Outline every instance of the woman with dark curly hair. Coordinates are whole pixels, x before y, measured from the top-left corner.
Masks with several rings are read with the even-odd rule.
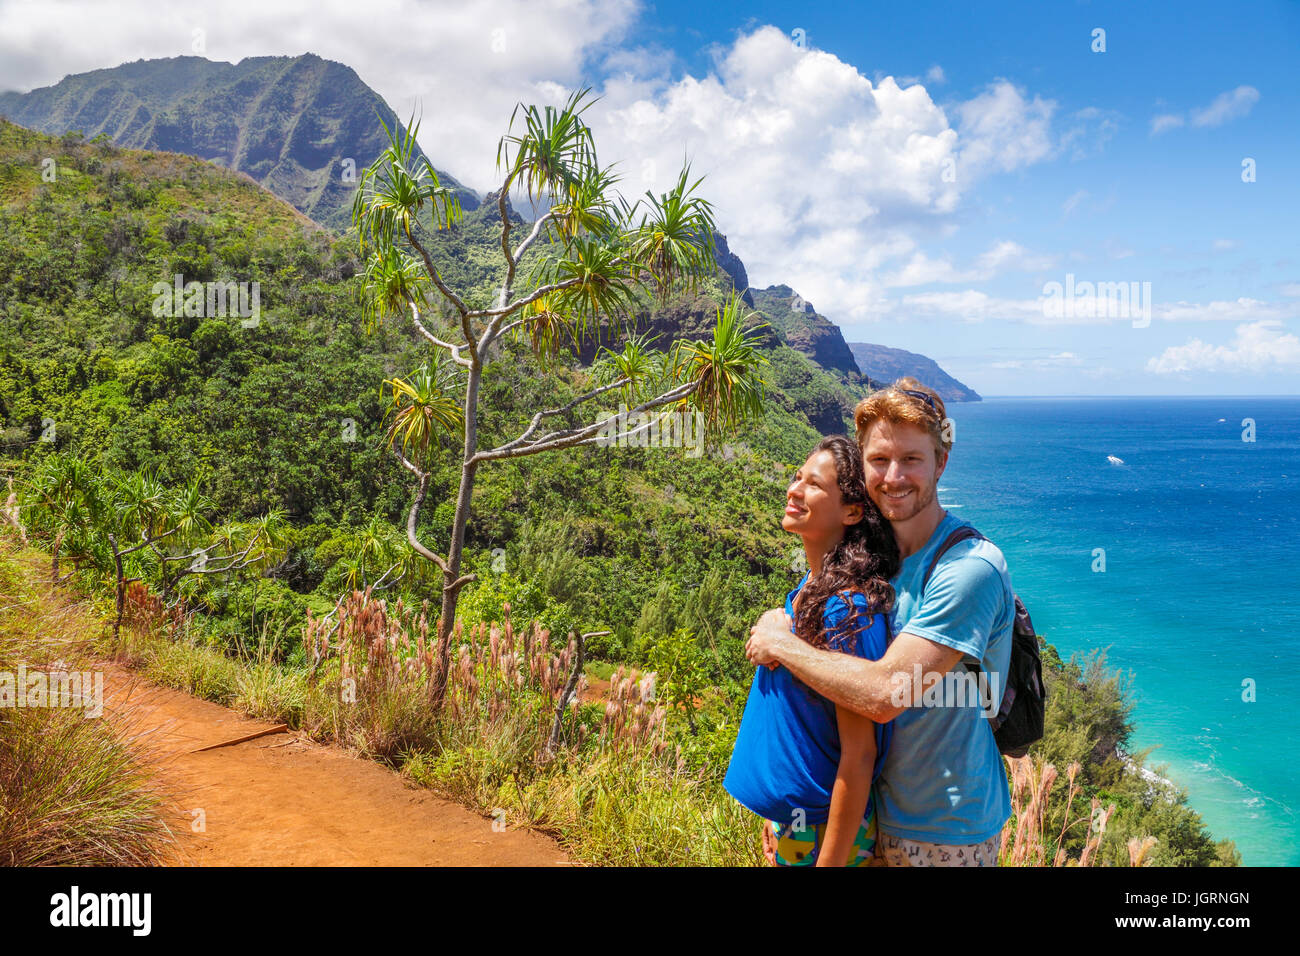
[[[742,804],[765,819],[765,845],[768,858],[779,865],[867,865],[873,854],[876,830],[871,788],[890,744],[893,723],[879,724],[834,704],[780,667],[757,668],[723,786]],[[895,598],[889,580],[899,571],[900,559],[892,528],[867,496],[861,450],[845,436],[830,436],[817,445],[788,488],[782,528],[801,537],[810,571],[785,600],[796,636],[814,646],[874,660],[884,655],[889,636],[888,614]]]

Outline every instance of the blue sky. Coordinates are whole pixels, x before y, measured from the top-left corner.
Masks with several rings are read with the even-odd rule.
[[[925,352],[983,391],[1000,394],[1101,393],[1298,392],[1300,364],[1269,361],[1274,331],[1283,339],[1300,329],[1300,252],[1296,216],[1300,208],[1300,4],[1128,3],[864,4],[850,17],[841,4],[746,4],[746,17],[716,6],[661,1],[648,10],[645,36],[673,50],[682,71],[704,76],[714,62],[711,46],[758,24],[773,24],[856,67],[870,79],[914,77],[941,106],[969,100],[1000,78],[1055,104],[1051,133],[1058,144],[1071,127],[1070,115],[1096,109],[1101,115],[1074,121],[1084,132],[1052,156],[984,179],[961,200],[956,231],[923,244],[926,257],[968,264],[996,241],[1012,241],[1053,263],[1052,267],[997,275],[985,281],[908,286],[908,293],[978,291],[995,300],[1035,298],[1047,281],[1150,281],[1153,302],[1193,306],[1253,300],[1270,306],[1184,310],[1190,318],[1134,328],[1133,323],[1032,325],[991,308],[982,322],[901,314],[866,322],[840,320],[846,335]],[[1239,341],[1238,328],[1263,320],[1260,357],[1246,345],[1231,356],[1213,350]],[[1196,339],[1209,350],[1175,352],[1163,366],[1189,365],[1188,372],[1147,370],[1147,361]],[[1256,159],[1256,182],[1243,184],[1241,161]],[[1105,29],[1105,52],[1093,52],[1093,29]],[[1205,110],[1226,93],[1222,117],[1194,111]],[[1198,320],[1189,316],[1221,313],[1226,317]]]
[[[0,0],[0,87],[30,89],[78,72],[144,57],[196,54],[234,62],[251,55],[315,53],[350,65],[399,111],[423,111],[422,144],[437,163],[482,192],[493,187],[495,146],[516,101],[558,102],[578,84],[593,85],[602,98],[589,114],[603,161],[620,160],[626,195],[667,187],[688,155],[753,286],[787,282],[842,328],[846,338],[923,351],[983,394],[1295,394],[1300,380],[1300,131],[1300,3],[1285,2],[781,4],[638,3],[633,0],[482,0],[471,4],[376,0],[361,11],[351,2],[124,3],[101,7],[63,0],[34,5]],[[1138,298],[1098,319],[1087,312],[1099,300],[1085,291],[1053,313],[1049,283],[1124,283]],[[1255,181],[1242,182],[1247,159]]]

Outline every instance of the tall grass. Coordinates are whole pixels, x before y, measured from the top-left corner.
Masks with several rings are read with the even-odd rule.
[[[159,863],[170,835],[159,813],[162,800],[148,770],[144,741],[101,718],[88,718],[81,709],[53,707],[0,708],[0,865],[146,865]],[[0,533],[0,670],[14,673],[21,662],[30,670],[52,668],[57,660],[71,670],[93,670],[84,653],[99,624],[82,609],[51,593],[39,580],[33,553],[24,551],[17,539]]]
[[[1008,758],[1011,775],[1012,818],[1002,833],[999,861],[1002,866],[1094,866],[1099,864],[1099,852],[1116,805],[1112,803],[1103,806],[1103,801],[1094,796],[1073,820],[1071,814],[1083,789],[1079,782],[1081,765],[1073,761],[1067,768],[1067,785],[1064,806],[1053,803],[1052,792],[1059,775],[1055,766],[1036,757]],[[1130,866],[1141,867],[1157,842],[1154,836],[1131,838],[1127,843]],[[1078,856],[1072,856],[1071,848],[1078,848]]]

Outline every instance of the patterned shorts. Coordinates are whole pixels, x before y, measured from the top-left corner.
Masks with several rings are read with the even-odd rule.
[[[995,836],[981,843],[965,845],[950,845],[910,840],[882,832],[879,836],[878,850],[883,857],[886,865],[919,867],[928,866],[959,867],[996,866],[1001,836]]]
[[[797,827],[772,821],[772,829],[777,838],[776,863],[780,866],[814,866],[825,840],[826,823]],[[877,831],[874,806],[869,803],[866,815],[851,845],[844,865],[852,867],[878,865],[874,861]]]

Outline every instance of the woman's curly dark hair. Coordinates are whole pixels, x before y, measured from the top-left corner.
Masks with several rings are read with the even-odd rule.
[[[855,442],[843,435],[825,437],[812,452],[829,451],[834,461],[838,486],[844,503],[863,503],[863,517],[859,522],[845,527],[844,537],[824,558],[819,573],[804,585],[795,617],[795,634],[814,647],[828,647],[827,631],[823,621],[825,607],[831,595],[840,593],[849,605],[850,616],[845,623],[857,624],[858,613],[851,598],[851,591],[864,594],[873,613],[888,613],[893,607],[895,592],[889,581],[901,567],[901,558],[892,527],[867,495],[862,452]],[[855,635],[864,625],[860,625],[847,632]]]

